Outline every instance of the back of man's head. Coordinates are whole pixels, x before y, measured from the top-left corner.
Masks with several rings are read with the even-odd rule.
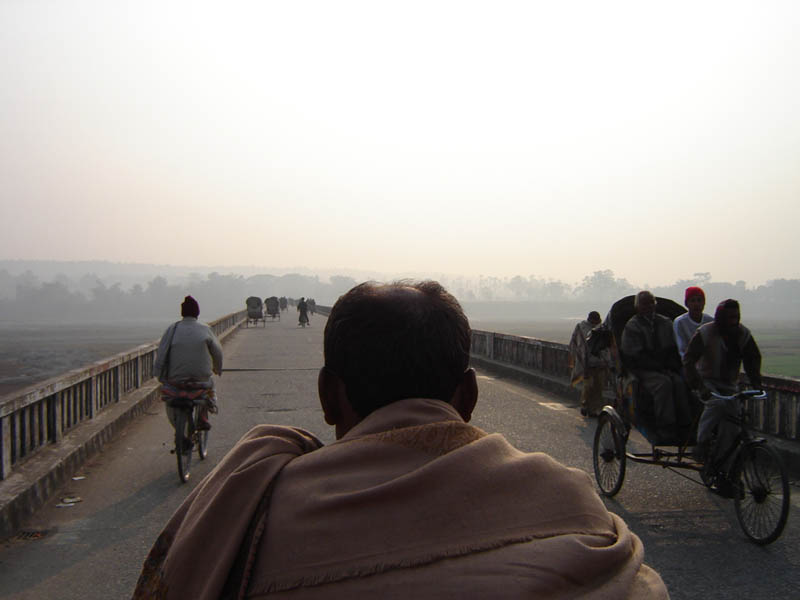
[[[199,315],[199,305],[195,299],[191,295],[187,295],[181,305],[181,316],[186,317],[192,317],[197,318]]]
[[[468,369],[471,333],[468,321],[456,299],[435,281],[411,282],[402,281],[384,285],[370,282],[359,284],[341,297],[332,308],[325,327],[324,340],[325,366],[341,378],[345,386],[349,403],[362,419],[378,408],[405,398],[432,398],[449,402],[463,374]]]
[[[642,303],[646,301],[650,301],[654,304],[656,303],[656,299],[652,292],[647,290],[642,290],[637,293],[634,298],[634,308],[638,308]]]

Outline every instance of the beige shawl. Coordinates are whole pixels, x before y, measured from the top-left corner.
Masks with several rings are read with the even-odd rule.
[[[247,597],[277,596],[295,598],[362,597],[521,597],[666,598],[666,590],[658,575],[644,565],[642,545],[621,520],[607,511],[585,472],[564,467],[543,453],[520,453],[500,435],[489,435],[463,422],[452,407],[438,400],[403,400],[376,411],[337,442],[308,453],[318,442],[310,435],[282,428],[262,427],[251,430],[219,467],[177,512],[164,533],[179,526],[156,580],[163,597],[217,598],[270,471],[260,468],[257,475],[234,465],[252,452],[261,457],[255,463],[267,462],[279,440],[296,449],[282,452],[281,466],[292,453],[297,457],[285,466],[272,495],[265,534],[259,546]],[[197,562],[197,545],[213,546],[216,562]],[[225,506],[240,495],[235,510]]]

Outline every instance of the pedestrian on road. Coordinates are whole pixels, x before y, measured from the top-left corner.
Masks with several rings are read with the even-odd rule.
[[[605,348],[597,354],[591,352],[587,343],[592,330],[601,324],[600,314],[596,311],[591,311],[586,319],[576,324],[569,345],[569,355],[570,365],[572,369],[571,382],[573,386],[581,385],[580,410],[582,415],[596,417],[601,411],[604,405],[603,392],[608,375],[611,360],[609,348]]]
[[[324,332],[324,364],[318,376],[318,393],[326,423],[335,427],[337,441],[325,446],[310,432],[283,426],[259,425],[246,434],[206,479],[197,486],[167,524],[145,562],[134,598],[201,599],[236,597],[325,599],[373,597],[387,599],[426,598],[668,598],[667,590],[658,574],[643,563],[643,546],[621,518],[607,511],[586,472],[563,466],[544,453],[521,453],[500,434],[489,434],[469,424],[478,396],[476,373],[469,366],[471,330],[459,303],[435,281],[359,285],[340,298],[331,310]]]
[[[299,313],[299,325],[304,326],[309,323],[308,309],[308,305],[304,297],[301,298],[297,306],[297,310]]]

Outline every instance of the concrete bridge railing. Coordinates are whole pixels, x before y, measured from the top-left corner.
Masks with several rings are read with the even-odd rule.
[[[151,382],[154,378],[153,367],[156,357],[157,341],[94,363],[89,367],[78,369],[0,399],[0,480],[5,479],[15,466],[50,444],[58,444],[65,434],[80,424],[93,419],[106,408],[118,402],[121,397]],[[246,317],[246,310],[227,315],[208,324],[220,340],[234,330]]]
[[[118,402],[121,397],[152,382],[157,343],[153,342],[98,362],[88,367],[72,371],[12,395],[0,398],[0,480],[5,479],[15,466],[50,444],[58,444],[64,435],[80,424],[92,419],[106,408]],[[551,391],[577,399],[577,390],[569,386],[568,345],[520,336],[477,330],[472,331],[472,359],[479,363],[484,360],[492,364],[510,367],[535,378],[537,384]],[[800,440],[800,381],[788,378],[765,376],[764,383],[769,397],[765,400],[751,403],[749,407],[755,429],[792,441]],[[208,324],[221,339],[233,331],[246,317],[246,311],[237,311]],[[330,307],[317,305],[316,312],[329,315]]]
[[[472,330],[472,359],[479,364],[484,359],[488,365],[508,366],[532,376],[537,384],[551,391],[578,399],[578,391],[569,386],[570,372],[568,364],[569,351],[567,345],[525,337],[479,330]],[[758,401],[750,400],[748,408],[755,429],[764,433],[795,441],[800,440],[800,381],[783,377],[763,376],[763,385],[769,396],[764,400]],[[614,391],[609,382],[608,391]]]

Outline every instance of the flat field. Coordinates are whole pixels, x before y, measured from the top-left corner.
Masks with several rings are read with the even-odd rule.
[[[56,322],[18,323],[0,321],[0,396],[13,393],[68,371],[87,366],[94,362],[157,340],[171,321],[166,319],[158,322],[149,321],[95,324],[65,324]],[[760,346],[763,358],[762,372],[768,374],[800,378],[800,321],[752,321],[747,323]],[[567,344],[578,318],[521,319],[495,318],[475,318],[470,320],[473,328],[524,336]]]
[[[154,342],[159,338],[170,321],[159,322],[133,322],[94,324],[67,324],[52,322],[23,323],[0,321],[0,396],[6,395],[71,370],[87,366],[92,363],[132,349],[142,344]]]

